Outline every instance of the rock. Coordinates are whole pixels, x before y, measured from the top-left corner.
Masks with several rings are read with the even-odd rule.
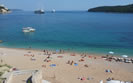
[[[1,43],[4,41],[0,40],[0,44]]]

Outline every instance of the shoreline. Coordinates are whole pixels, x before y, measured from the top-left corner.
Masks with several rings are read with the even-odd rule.
[[[66,50],[63,50],[65,53],[69,54],[73,53],[81,55],[82,54],[91,55],[100,56],[104,56],[109,54],[110,53],[104,54],[106,53],[97,53],[99,52],[95,53],[97,52],[93,53],[81,52],[74,51],[68,50],[70,51]],[[56,50],[45,49],[43,50],[42,49],[30,48],[15,48],[5,47],[1,47],[0,45],[0,48],[10,49],[21,50],[29,51],[29,50],[33,51],[42,52],[45,50],[47,50],[47,51],[51,52],[55,52]],[[121,56],[118,55],[113,55],[119,57]],[[62,49],[58,49],[58,50],[62,50]]]
[[[99,52],[92,53],[82,52],[72,51],[68,50],[70,51],[66,50],[68,51],[60,49],[58,49],[64,51],[65,54],[75,54],[80,55],[85,54],[89,56],[90,55],[95,56],[93,57],[97,56],[96,57],[106,56],[107,55],[121,58],[123,56],[114,54],[113,55],[108,53],[104,54],[106,53],[97,53]],[[30,51],[43,52],[45,50],[51,53],[52,55],[55,51],[56,53],[56,50],[51,50],[47,49],[41,50],[43,49],[30,48],[15,48],[5,47],[1,47],[0,45],[0,48],[9,49],[13,50],[11,49],[15,50],[19,50],[17,51],[21,50],[26,51]],[[128,56],[129,58],[133,58],[133,56]],[[61,52],[61,54],[62,54],[62,53]]]

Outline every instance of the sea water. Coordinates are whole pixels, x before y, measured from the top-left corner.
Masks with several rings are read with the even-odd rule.
[[[44,14],[34,14],[34,12],[30,11],[19,11],[17,12],[13,12],[9,14],[0,14],[0,40],[3,40],[4,42],[0,44],[1,47],[18,48],[28,48],[30,47],[34,49],[48,49],[53,50],[60,49],[69,50],[77,52],[96,53],[108,53],[109,51],[113,51],[118,55],[126,54],[132,56],[133,56],[133,14],[111,13],[97,13],[81,11],[76,12],[68,11],[58,11],[55,13],[47,12]],[[27,27],[29,26],[35,28],[36,30],[35,32],[27,33],[23,33],[22,30],[23,27]]]

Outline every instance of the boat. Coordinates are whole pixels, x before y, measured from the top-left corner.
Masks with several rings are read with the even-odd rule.
[[[57,11],[54,9],[53,8],[52,13],[55,13]]]
[[[25,27],[25,29],[24,27],[22,31],[25,32],[34,32],[36,30],[34,28],[30,27]]]
[[[44,14],[46,12],[42,9],[34,11],[35,14]]]

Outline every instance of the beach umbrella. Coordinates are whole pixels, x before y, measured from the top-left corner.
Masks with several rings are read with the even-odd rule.
[[[129,56],[127,55],[122,55],[123,58],[127,58]]]
[[[114,54],[114,52],[113,51],[109,51],[109,54]]]

